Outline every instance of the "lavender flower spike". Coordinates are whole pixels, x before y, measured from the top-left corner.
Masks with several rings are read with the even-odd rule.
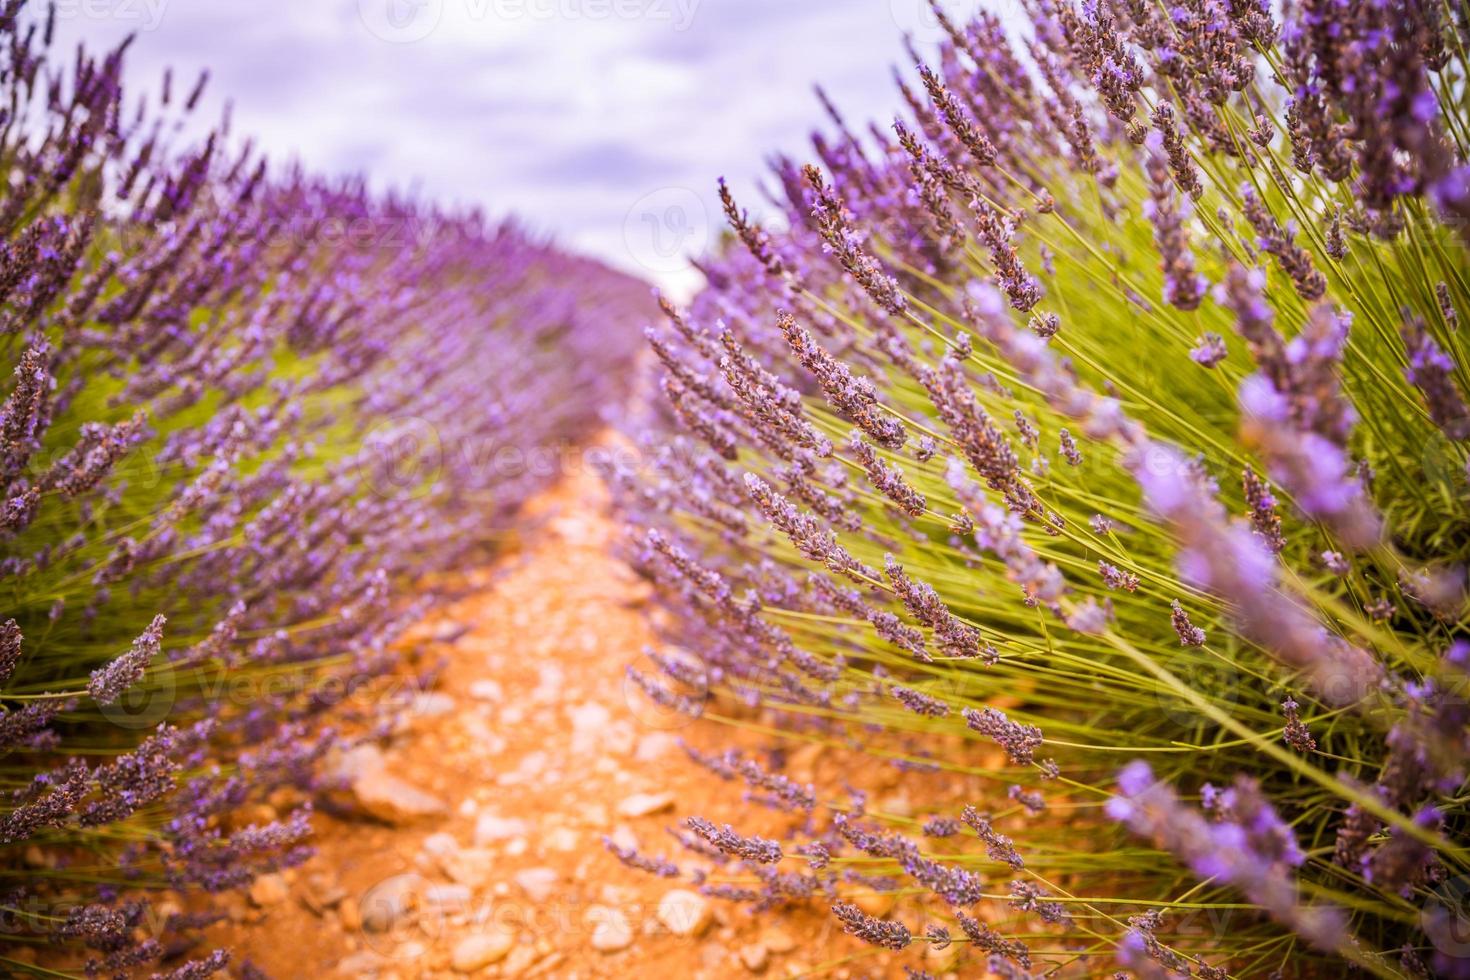
[[[1430,334],[1421,319],[1412,316],[1401,328],[1409,359],[1405,374],[1409,381],[1419,389],[1432,419],[1449,438],[1455,440],[1470,439],[1470,408],[1455,381],[1456,365]]]
[[[1220,820],[1210,822],[1203,814],[1183,804],[1171,788],[1156,780],[1147,762],[1131,762],[1118,776],[1118,795],[1108,802],[1107,814],[1184,860],[1199,877],[1233,885],[1317,948],[1329,951],[1337,949],[1345,940],[1345,919],[1336,908],[1303,905],[1297,890],[1294,870],[1304,859],[1288,826],[1281,822],[1253,782],[1243,777],[1216,803]]]
[[[143,678],[149,664],[161,649],[162,631],[167,619],[162,615],[157,615],[146,630],[137,637],[128,651],[104,667],[92,672],[87,691],[99,705],[109,705],[117,701],[126,691]]]
[[[738,834],[727,824],[720,828],[709,821],[698,817],[690,817],[684,822],[698,836],[724,853],[749,861],[761,864],[776,864],[782,859],[782,850],[777,842],[756,836],[744,837]]]
[[[890,693],[907,708],[914,713],[931,717],[946,717],[950,711],[950,705],[939,699],[915,690],[900,686],[893,686]]]
[[[1221,335],[1214,332],[1206,332],[1198,340],[1195,347],[1190,350],[1190,358],[1198,364],[1206,368],[1213,368],[1223,361],[1228,357],[1228,350]]]
[[[1003,712],[993,708],[986,708],[981,711],[967,708],[962,711],[968,727],[990,738],[1005,749],[1011,762],[1017,765],[1027,765],[1032,762],[1034,751],[1043,743],[1043,733],[1039,727],[1010,721]]]
[[[1204,645],[1207,639],[1205,631],[1193,625],[1178,599],[1172,601],[1172,610],[1171,619],[1173,627],[1179,637],[1181,645],[1187,647],[1196,647]]]
[[[912,941],[912,935],[908,928],[900,922],[884,920],[864,913],[858,906],[843,901],[832,906],[833,913],[842,921],[846,932],[867,943],[896,951],[906,948]]]

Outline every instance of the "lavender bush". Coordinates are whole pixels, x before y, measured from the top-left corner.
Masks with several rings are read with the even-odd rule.
[[[657,470],[611,474],[636,531],[639,557],[677,617],[669,642],[699,656],[655,656],[664,674],[632,677],[664,705],[698,712],[689,681],[707,677],[717,696],[758,708],[793,739],[855,744],[898,766],[981,776],[992,789],[961,813],[885,814],[856,799],[823,799],[736,755],[699,759],[769,803],[806,815],[800,841],[748,843],[739,828],[696,824],[686,868],[707,892],[765,908],[822,895],[847,931],[886,949],[963,944],[968,961],[1002,976],[1050,974],[1470,976],[1463,897],[1470,890],[1465,565],[1470,555],[1466,311],[1470,298],[1470,28],[1464,6],[1430,0],[1288,1],[1281,10],[1257,0],[1023,0],[1030,25],[1012,33],[990,12],[952,23],[930,66],[898,76],[910,112],[891,126],[853,132],[839,117],[814,143],[821,167],[776,161],[774,199],[782,219],[760,228],[725,190],[732,240],[694,304],[649,333],[667,403],[644,436]],[[859,885],[921,898],[927,921],[879,919],[846,900]]]
[[[0,627],[0,897],[7,944],[71,942],[88,949],[88,972],[125,975],[186,950],[187,916],[159,924],[138,942],[142,892],[156,888],[221,892],[306,856],[307,808],[252,823],[250,804],[311,786],[315,762],[333,742],[321,714],[396,661],[395,639],[433,597],[430,576],[494,546],[520,501],[555,477],[559,449],[594,432],[621,394],[637,341],[622,342],[616,324],[644,301],[643,287],[591,263],[569,258],[515,226],[268,167],[222,129],[195,143],[173,135],[201,94],[164,81],[157,100],[124,99],[121,50],[56,64],[49,60],[50,22],[11,0],[0,13],[0,169],[0,345],[14,370],[0,398],[0,577],[8,596]],[[216,955],[168,968],[203,977],[224,962]],[[0,973],[21,965],[0,951]]]

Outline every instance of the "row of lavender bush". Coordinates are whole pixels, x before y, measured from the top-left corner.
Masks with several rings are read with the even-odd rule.
[[[242,815],[283,787],[310,789],[316,763],[333,741],[320,716],[395,663],[395,638],[431,598],[429,579],[492,546],[520,502],[555,475],[558,449],[596,431],[608,406],[619,403],[637,339],[617,326],[646,300],[644,287],[589,262],[566,257],[517,227],[268,167],[222,129],[197,142],[178,135],[201,90],[174,91],[166,78],[156,99],[124,99],[121,51],[49,61],[51,21],[8,0],[0,16],[0,348],[14,370],[0,406],[0,577],[7,598],[0,625],[0,966],[23,967],[3,949],[68,941],[87,949],[89,973],[125,974],[187,951],[190,917],[154,924],[139,941],[143,891],[160,888],[222,892],[306,856],[307,809],[258,825]],[[202,977],[225,961],[216,953],[167,969]]]
[[[990,12],[951,22],[932,66],[898,74],[907,116],[857,133],[839,119],[814,142],[821,168],[778,159],[772,197],[780,216],[762,229],[725,193],[733,240],[708,271],[711,288],[649,335],[667,400],[644,436],[658,473],[614,472],[645,565],[680,624],[639,684],[666,705],[698,713],[708,688],[800,741],[860,746],[903,768],[982,777],[990,791],[959,812],[886,813],[858,797],[827,798],[748,757],[699,757],[719,774],[751,785],[749,798],[806,815],[796,840],[767,842],[693,817],[685,862],[623,852],[624,860],[762,910],[822,897],[849,932],[889,950],[962,944],[971,967],[1001,976],[1127,974],[1143,977],[1295,975],[1468,976],[1470,661],[1464,570],[1470,554],[1466,310],[1470,308],[1470,29],[1464,5],[1431,0],[1177,0],[1022,0],[1029,22],[1012,30]],[[847,900],[873,888],[916,899],[884,919]]]

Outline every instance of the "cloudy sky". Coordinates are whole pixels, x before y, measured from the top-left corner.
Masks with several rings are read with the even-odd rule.
[[[412,187],[437,200],[482,204],[493,213],[515,212],[559,241],[683,292],[695,281],[684,255],[704,250],[722,225],[713,183],[724,174],[747,206],[760,213],[756,190],[768,153],[779,149],[807,159],[806,136],[821,114],[811,86],[819,80],[851,119],[890,118],[898,103],[888,68],[904,61],[901,36],[911,32],[923,46],[940,35],[922,0],[190,0],[58,0],[61,40],[109,43],[135,32],[128,78],[134,88],[155,89],[166,65],[190,79],[207,65],[213,74],[206,106],[213,117],[231,100],[237,133],[250,134],[277,162],[298,158],[317,171],[365,173],[379,186]],[[972,7],[974,0],[951,0],[951,10]]]

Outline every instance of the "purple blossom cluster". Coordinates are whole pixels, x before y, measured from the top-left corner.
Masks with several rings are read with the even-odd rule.
[[[1121,917],[1086,894],[1176,903],[1183,873],[1204,878],[1199,905],[1255,906],[1240,947],[1298,932],[1303,975],[1354,964],[1371,972],[1428,938],[1411,920],[1463,856],[1463,673],[1447,655],[1464,636],[1470,488],[1465,432],[1467,182],[1464,54],[1470,25],[1433,3],[1024,1],[1028,28],[1012,32],[991,12],[960,21],[931,4],[943,36],[931,57],[909,45],[915,73],[898,72],[904,117],[857,133],[829,106],[834,133],[813,139],[814,162],[775,159],[769,217],[758,223],[720,186],[733,237],[704,267],[710,285],[654,332],[658,373],[669,398],[636,434],[656,465],[608,472],[615,494],[641,538],[650,526],[679,550],[638,547],[637,558],[658,587],[672,641],[700,652],[716,698],[770,726],[873,750],[873,758],[979,780],[994,797],[964,816],[974,838],[941,816],[908,826],[853,801],[801,806],[800,853],[829,890],[918,884],[1002,976],[1030,973],[1024,946],[959,911],[976,864],[1012,870],[1010,908],[1078,948],[1110,929],[1124,965],[1140,975],[1238,975],[1227,936],[1205,962],[1171,942],[1172,915]],[[1072,827],[1112,786],[1119,754],[1136,746],[1157,768],[1128,767],[1109,828]],[[850,908],[838,914],[851,933],[891,949],[923,934]],[[731,758],[701,760],[772,802]],[[1351,893],[1353,920],[1313,898],[1320,890]],[[844,849],[862,852],[864,869],[842,869]]]
[[[326,710],[396,662],[396,639],[432,599],[421,578],[474,557],[528,496],[555,478],[558,455],[597,431],[627,388],[646,291],[634,281],[552,249],[512,223],[368,192],[365,180],[323,180],[291,168],[275,168],[220,128],[197,140],[180,135],[201,91],[124,106],[123,50],[53,62],[49,49],[55,14],[11,0],[0,11],[0,86],[5,92],[0,210],[0,342],[13,368],[0,395],[0,569],[10,600],[0,638],[0,745],[9,773],[0,803],[5,905],[28,909],[84,902],[96,912],[56,930],[57,916],[24,916],[19,929],[93,947],[99,972],[126,975],[187,942],[175,935],[137,943],[116,902],[120,888],[222,891],[306,859],[309,808],[299,807],[268,826],[241,822],[250,805],[286,788],[309,800],[317,764],[333,743]],[[207,976],[223,964],[208,957],[168,975]]]
[[[1282,822],[1253,781],[1241,776],[1231,789],[1206,792],[1207,804],[1217,819],[1213,820],[1182,803],[1171,788],[1157,781],[1147,763],[1135,762],[1123,770],[1118,779],[1118,794],[1108,803],[1108,814],[1187,862],[1200,877],[1236,885],[1254,902],[1322,949],[1335,950],[1343,940],[1344,918],[1336,908],[1310,905],[1301,898],[1294,875],[1305,859],[1289,826]]]

